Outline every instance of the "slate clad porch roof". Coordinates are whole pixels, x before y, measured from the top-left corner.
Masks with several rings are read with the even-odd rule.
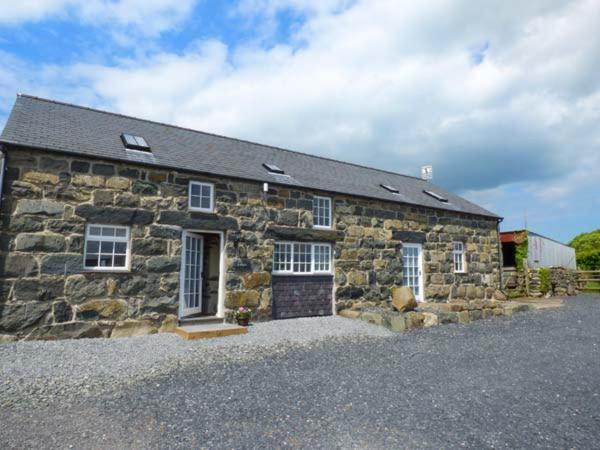
[[[418,178],[250,142],[78,106],[26,95],[19,95],[0,138],[1,143],[23,146],[92,157],[152,165],[160,167],[280,184],[289,184],[317,190],[411,204],[490,217],[498,216],[462,198]],[[151,153],[143,154],[126,150],[121,139],[121,133],[143,136],[151,148]],[[285,171],[285,175],[275,176],[263,168],[263,163],[275,164]],[[447,203],[441,202],[424,193],[424,189],[433,190],[448,199]],[[400,193],[395,194],[381,187],[382,184],[394,186]]]

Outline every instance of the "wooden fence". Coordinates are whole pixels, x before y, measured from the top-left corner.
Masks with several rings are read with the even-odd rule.
[[[600,270],[592,271],[585,271],[581,270],[577,272],[577,278],[578,290],[585,292],[600,292]]]

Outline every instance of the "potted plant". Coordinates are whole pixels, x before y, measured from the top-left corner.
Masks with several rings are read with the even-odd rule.
[[[245,307],[241,307],[234,311],[234,316],[239,326],[247,326],[249,325],[249,321],[251,317],[251,311],[249,308]]]

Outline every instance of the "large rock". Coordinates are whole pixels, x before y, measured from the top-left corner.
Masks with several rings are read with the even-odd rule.
[[[35,200],[33,199],[23,199],[18,201],[15,215],[28,214],[39,214],[55,216],[56,215],[62,215],[65,207],[64,203],[46,199]]]
[[[27,340],[49,340],[68,339],[93,338],[104,337],[101,328],[94,322],[68,322],[59,324],[43,326],[35,330],[32,334],[27,337]]]
[[[72,275],[67,278],[65,284],[65,295],[68,301],[73,304],[81,303],[90,298],[100,297],[107,294],[107,288],[105,278],[89,278],[81,274]]]
[[[403,286],[405,287],[398,287],[392,288],[392,305],[394,309],[400,312],[405,312],[414,310],[417,306],[417,302],[414,295],[412,291],[409,287]]]
[[[5,277],[28,277],[37,275],[38,271],[38,265],[33,255],[12,253],[4,256],[0,256],[0,266]]]
[[[422,314],[424,318],[423,323],[424,328],[433,327],[431,326],[436,326],[439,324],[438,317],[437,315],[429,312],[423,312]]]
[[[150,334],[154,334],[158,332],[158,328],[154,325],[152,321],[146,320],[138,320],[129,319],[117,322],[114,327],[110,336],[111,338],[141,336]]]
[[[3,305],[0,316],[0,332],[5,331],[11,332],[25,329],[38,323],[51,310],[52,304],[49,302],[30,302],[22,304],[7,304]]]
[[[163,320],[158,330],[159,333],[170,333],[174,332],[178,325],[178,320],[177,316],[173,314],[168,314]]]
[[[16,237],[15,246],[15,251],[32,252],[60,252],[65,250],[66,246],[65,239],[62,235],[54,233],[21,233]]]
[[[243,291],[232,291],[226,293],[225,305],[227,308],[234,309],[243,306],[258,306],[259,302],[260,296],[259,292],[252,290],[247,290]]]
[[[77,307],[77,318],[81,320],[121,320],[127,317],[128,309],[128,305],[125,301],[116,299],[96,299],[85,302]]]
[[[89,204],[81,204],[75,208],[75,214],[80,217],[84,218],[89,222],[117,224],[128,225],[134,224],[137,225],[147,225],[153,222],[154,218],[154,213],[143,209],[111,207],[104,206],[102,207]]]
[[[52,300],[58,297],[62,297],[64,292],[64,283],[61,279],[57,279],[49,277],[44,277],[40,279],[36,278],[21,278],[16,281],[14,287],[14,300],[21,302],[44,301]]]
[[[501,291],[500,290],[496,290],[494,293],[494,299],[501,301],[505,301],[507,300],[507,296]]]
[[[41,260],[41,273],[55,275],[67,275],[80,272],[83,270],[83,255],[76,253],[58,253],[44,256]]]

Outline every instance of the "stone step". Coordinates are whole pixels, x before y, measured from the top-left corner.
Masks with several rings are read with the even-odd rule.
[[[203,323],[205,324],[188,325],[180,326],[175,329],[175,333],[184,339],[188,340],[203,339],[228,336],[246,334],[248,330],[244,327],[232,324],[222,323]]]
[[[179,319],[178,324],[181,326],[186,325],[196,325],[212,323],[224,323],[224,319],[214,316],[199,316],[197,317],[183,318]]]

